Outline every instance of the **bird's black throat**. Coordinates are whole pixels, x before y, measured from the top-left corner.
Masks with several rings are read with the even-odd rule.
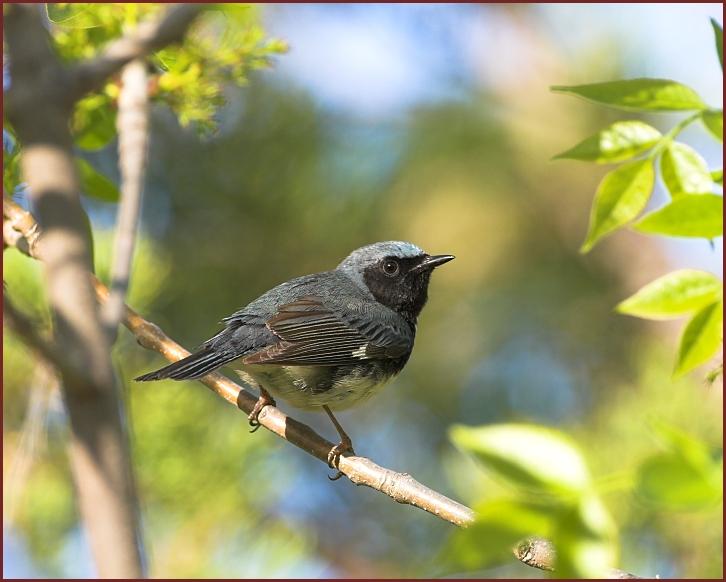
[[[371,265],[364,270],[363,278],[367,287],[377,301],[393,310],[407,320],[411,325],[415,325],[418,316],[427,302],[428,294],[428,288],[432,270],[428,269],[415,270],[421,263],[422,258],[416,257],[405,259],[398,259],[400,266],[400,274],[395,277],[388,276],[376,265]]]

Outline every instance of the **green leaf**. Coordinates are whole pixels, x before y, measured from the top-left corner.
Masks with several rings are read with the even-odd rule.
[[[714,383],[719,377],[723,378],[723,362],[717,366],[709,371],[706,377],[706,382],[709,387],[714,384]]]
[[[101,26],[103,23],[98,17],[93,3],[46,3],[45,5],[48,17],[50,21],[57,25],[69,28],[85,29]]]
[[[677,198],[665,206],[644,216],[633,228],[638,231],[644,233],[683,237],[694,237],[711,239],[723,235],[723,197],[715,194],[687,194]]]
[[[678,427],[658,419],[654,419],[650,423],[652,429],[659,439],[667,448],[669,452],[680,456],[694,466],[709,472],[714,468],[714,459],[711,449],[706,443],[687,433]]]
[[[713,188],[713,182],[705,160],[691,147],[683,143],[675,142],[669,145],[662,154],[661,163],[661,171],[663,179],[672,197],[676,197],[685,194],[700,194],[711,192]]]
[[[445,560],[451,565],[468,570],[481,569],[511,562],[513,547],[524,538],[531,536],[550,537],[553,522],[556,518],[557,506],[547,505],[539,505],[528,501],[500,499],[488,502],[476,508],[476,521],[469,527],[457,530],[450,538],[444,550]]]
[[[706,110],[701,115],[701,119],[706,127],[719,141],[723,142],[723,110]]]
[[[641,288],[638,292],[622,302],[615,308],[621,313],[648,319],[669,319],[689,314],[717,300],[722,292],[722,283],[720,279],[711,273],[695,270],[680,270],[668,274],[655,280]]]
[[[716,354],[722,342],[723,310],[723,303],[722,299],[705,307],[693,317],[684,330],[681,340],[675,370],[676,375],[684,374],[703,364]]]
[[[586,492],[578,501],[577,506],[563,516],[553,537],[557,551],[557,577],[580,579],[585,578],[606,578],[610,569],[614,567],[617,556],[616,529],[611,517],[600,499],[591,492]]]
[[[71,125],[75,143],[79,147],[86,150],[97,150],[106,146],[116,135],[116,111],[111,106],[111,99],[106,94],[93,94],[79,101],[75,109]]]
[[[616,230],[632,220],[644,209],[652,191],[655,177],[652,163],[647,159],[627,163],[608,173],[601,182],[596,193],[595,198],[591,212],[589,230],[585,241],[582,246],[581,252],[588,252],[598,240]]]
[[[479,427],[453,426],[450,432],[450,437],[457,446],[472,453],[489,469],[503,477],[522,487],[552,493],[579,493],[590,484],[590,476],[582,456],[574,443],[561,432],[533,425],[515,424],[500,424],[491,426]]]
[[[721,25],[713,18],[711,18],[711,23],[714,31],[716,48],[720,64],[723,70],[723,33]]]
[[[718,169],[720,170],[715,170],[710,173],[711,177],[714,182],[715,183],[720,185],[723,186],[723,169]]]
[[[589,137],[572,148],[558,155],[553,159],[571,159],[587,161],[593,161],[599,163],[611,163],[629,159],[649,149],[661,138],[661,134],[658,130],[647,124],[639,121],[620,121],[613,124],[594,135]]]
[[[644,462],[639,468],[636,480],[636,492],[640,498],[649,503],[666,509],[685,510],[693,510],[709,507],[719,502],[722,497],[722,490],[715,481],[713,472],[705,472],[692,464],[678,454],[662,453],[652,457]]]
[[[17,140],[12,131],[3,127],[3,186],[6,193],[12,196],[15,192],[22,182],[22,176],[20,168],[20,153],[21,149]]]
[[[590,101],[622,109],[641,111],[677,111],[706,109],[705,105],[697,93],[687,86],[671,80],[661,79],[638,78],[633,79],[574,86],[554,86],[550,89],[555,92],[575,95]]]
[[[119,191],[114,183],[105,176],[100,173],[88,162],[81,158],[76,158],[79,169],[82,186],[84,193],[89,196],[107,202],[118,202],[120,195]]]

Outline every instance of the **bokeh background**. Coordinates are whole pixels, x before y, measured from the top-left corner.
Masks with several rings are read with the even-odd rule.
[[[433,276],[430,300],[420,320],[416,349],[404,374],[368,405],[339,415],[359,452],[465,502],[480,498],[482,482],[471,461],[453,448],[446,435],[450,425],[529,421],[561,428],[578,439],[595,476],[620,475],[657,448],[647,419],[665,420],[718,447],[722,437],[722,384],[705,385],[703,370],[679,381],[670,378],[680,323],[649,323],[613,313],[614,305],[654,278],[676,268],[703,268],[722,276],[723,241],[660,239],[619,231],[586,256],[579,255],[594,190],[606,168],[549,159],[623,114],[548,92],[548,86],[643,76],[673,78],[694,87],[710,105],[722,106],[722,81],[708,17],[723,21],[722,5],[552,5],[267,5],[260,8],[267,32],[291,45],[271,69],[255,73],[245,88],[229,88],[218,134],[202,140],[163,109],[154,110],[149,173],[129,304],[190,349],[219,330],[218,321],[284,279],[333,267],[352,249],[375,240],[409,239],[432,253],[452,253],[458,258]],[[124,379],[148,560],[152,576],[396,577],[457,575],[437,559],[452,526],[346,481],[329,482],[325,466],[262,430],[250,435],[245,417],[196,382],[136,385],[130,379],[163,363],[124,331],[114,353]],[[93,576],[93,566],[76,511],[65,449],[65,415],[54,378],[14,336],[4,335],[4,576]],[[616,493],[603,496],[619,527],[622,569],[661,576],[722,576],[722,505],[701,511],[661,512]],[[9,249],[4,256],[4,277],[14,300],[30,312],[42,301],[38,266]],[[108,269],[115,205],[85,200],[94,228],[98,273]],[[714,167],[721,167],[721,146],[696,125],[682,135]],[[86,157],[116,181],[115,144]],[[514,560],[477,576],[540,576]],[[335,433],[325,416],[294,411],[281,407],[332,439]],[[667,131],[680,116],[664,114],[647,121]],[[666,199],[659,187],[653,206]]]

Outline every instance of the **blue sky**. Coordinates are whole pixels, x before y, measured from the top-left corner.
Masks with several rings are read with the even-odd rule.
[[[511,18],[501,16],[501,9],[484,5],[404,4],[344,5],[293,4],[266,6],[265,17],[269,32],[288,40],[292,51],[279,60],[273,76],[309,90],[321,105],[333,113],[340,113],[373,123],[396,117],[417,104],[456,97],[461,83],[472,83],[493,89],[511,82],[513,76],[528,74],[537,64],[537,47]],[[694,87],[708,104],[722,108],[723,88],[709,17],[723,23],[723,4],[546,4],[533,6],[529,17],[537,19],[537,29],[564,58],[614,42],[619,48],[627,75],[672,78]],[[720,238],[713,249],[703,240],[661,239],[674,268],[703,268],[723,275],[723,244]],[[722,147],[697,126],[682,133],[681,139],[699,149],[711,167],[722,167]],[[664,201],[665,196],[659,188],[653,201]],[[552,83],[573,81],[554,78]]]

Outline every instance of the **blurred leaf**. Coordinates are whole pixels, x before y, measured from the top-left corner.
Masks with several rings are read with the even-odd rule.
[[[668,453],[663,453],[651,457],[639,467],[637,479],[636,492],[644,501],[669,509],[698,509],[711,506],[721,500],[722,492],[710,476],[690,463],[680,455]]]
[[[173,111],[182,126],[193,126],[200,134],[208,135],[218,128],[218,112],[225,102],[224,87],[230,84],[245,85],[252,71],[270,66],[273,57],[287,49],[285,42],[268,38],[261,24],[260,7],[249,4],[217,4],[207,7],[195,21],[182,42],[168,46],[148,57],[152,64],[162,69],[153,97],[156,102],[162,102]],[[99,48],[121,35],[123,31],[151,18],[164,8],[160,3],[87,3],[53,5],[49,7],[50,18],[58,24],[51,27],[54,47],[65,63],[72,63],[95,56]],[[113,102],[118,93],[117,83],[113,79],[98,93],[87,97],[77,104],[72,126],[79,147],[96,150],[106,145],[115,135],[114,119],[115,109]]]
[[[697,93],[687,86],[671,80],[661,79],[637,78],[639,79],[622,80],[574,86],[552,86],[551,90],[558,93],[572,94],[593,102],[627,110],[646,111],[667,111],[700,110],[706,107]]]
[[[471,453],[490,470],[522,487],[542,490],[552,493],[578,493],[588,486],[590,479],[588,471],[580,452],[571,440],[561,432],[539,426],[519,424],[501,424],[481,427],[454,426],[450,431],[450,437],[457,446]]]
[[[648,214],[632,227],[636,230],[643,233],[685,237],[700,237],[710,239],[723,235],[723,197],[715,194],[686,194],[675,199],[667,205]]]
[[[723,110],[706,110],[701,114],[701,118],[704,124],[707,128],[719,141],[723,142]]]
[[[720,170],[715,170],[710,173],[712,180],[716,183],[722,186],[723,186],[723,169],[718,169]]]
[[[17,137],[12,127],[8,122],[4,122],[3,127],[3,163],[7,162],[8,157],[14,157],[18,155],[20,149],[18,145]]]
[[[637,120],[616,122],[594,135],[589,137],[572,148],[558,155],[553,159],[571,159],[604,163],[611,163],[629,159],[649,149],[661,138],[661,133],[650,125]]]
[[[620,303],[615,309],[621,313],[649,319],[669,319],[691,313],[717,300],[722,291],[722,283],[720,279],[711,273],[695,270],[678,270],[657,279],[641,288],[637,293]]]
[[[713,18],[711,18],[711,23],[714,31],[716,48],[720,64],[723,70],[723,35],[722,26]]]
[[[23,312],[44,330],[50,328],[51,319],[42,272],[42,266],[40,262],[25,255],[14,248],[7,248],[3,254],[3,278],[5,289],[16,308]]]
[[[488,502],[476,508],[476,521],[469,527],[455,531],[444,549],[444,558],[450,565],[469,570],[480,569],[511,562],[513,547],[524,538],[533,536],[550,537],[559,507],[552,505],[537,504],[522,500],[500,499]]]
[[[680,456],[694,466],[702,469],[708,472],[713,469],[714,463],[714,459],[709,446],[703,441],[687,433],[678,427],[659,419],[655,419],[650,422],[651,428],[670,452]]]
[[[580,498],[576,507],[563,515],[554,534],[553,538],[557,551],[557,576],[565,578],[606,578],[609,570],[615,566],[617,558],[616,528],[607,510],[600,499],[590,491]]]
[[[97,150],[106,146],[116,135],[116,110],[112,107],[110,98],[104,94],[94,94],[79,101],[75,108],[71,125],[75,143],[79,147],[86,150]]]
[[[159,244],[155,244],[152,239],[139,234],[132,263],[132,268],[127,298],[127,304],[133,305],[135,309],[142,310],[154,301],[162,291],[171,268],[165,248]],[[113,252],[114,229],[95,229],[94,234],[94,247],[93,247],[95,274],[103,282],[110,285],[110,274]]]
[[[32,552],[52,559],[62,548],[66,534],[75,526],[77,517],[74,505],[74,492],[69,470],[56,457],[42,462],[36,461],[32,466],[32,475],[25,483],[23,489],[23,503],[18,506],[17,526],[25,533],[24,537]]]
[[[706,377],[706,381],[709,386],[713,384],[718,378],[723,377],[723,362],[717,366],[713,369],[709,371]]]
[[[705,307],[692,318],[684,330],[681,340],[675,370],[675,375],[682,375],[692,370],[707,361],[716,354],[722,342],[723,310],[723,303],[722,299]]]
[[[17,187],[21,184],[21,177],[19,161],[21,148],[16,135],[10,123],[4,120],[3,129],[3,184],[5,192],[12,197]]]
[[[588,252],[598,240],[616,230],[632,220],[641,212],[646,205],[652,191],[655,177],[652,163],[647,159],[627,163],[605,175],[598,188],[591,212],[589,229],[586,239],[581,248],[581,252]]]
[[[661,171],[663,179],[671,195],[675,197],[685,194],[704,194],[712,191],[713,183],[705,160],[691,147],[683,143],[673,142],[667,147],[661,156]]]
[[[103,25],[103,22],[98,16],[93,3],[45,3],[48,19],[52,22],[63,27],[74,28],[91,28]]]
[[[91,197],[107,202],[118,202],[120,195],[119,191],[114,183],[105,176],[97,171],[89,162],[81,158],[76,158],[80,173],[82,188],[85,194]]]
[[[15,151],[3,156],[3,184],[5,192],[12,196],[17,188],[22,183],[20,167],[20,156],[16,154],[20,151],[18,147]]]

